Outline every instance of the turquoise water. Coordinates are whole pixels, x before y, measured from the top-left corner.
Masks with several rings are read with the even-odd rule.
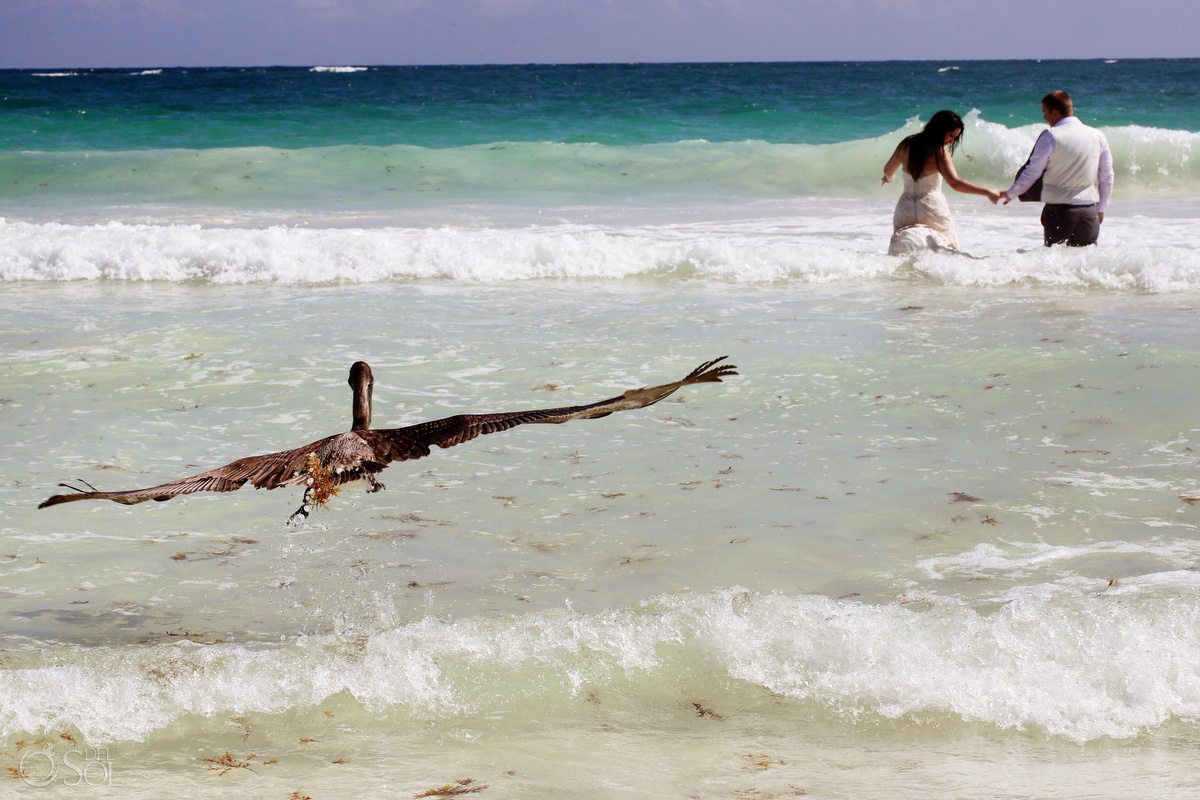
[[[1200,285],[1197,61],[1143,61],[213,70],[0,72],[0,430],[0,781],[53,797],[412,797],[451,785],[499,798],[596,798],[1191,797],[1200,742],[1197,423]],[[388,468],[375,495],[351,486],[300,529],[283,522],[300,502],[295,490],[193,496],[129,507],[99,502],[36,509],[65,480],[118,490],[155,484],[349,428],[348,367],[363,358],[375,369],[375,425],[399,426],[458,413],[582,403],[680,377],[702,361],[727,353],[742,374],[645,409],[567,425],[521,427]],[[1036,208],[948,193],[964,248],[974,256],[886,256],[895,187],[879,187],[880,167],[901,137],[943,105],[968,119],[960,172],[1003,188],[1041,130],[1037,100],[1061,85],[1113,142],[1119,182],[1098,248],[1043,250]]]
[[[239,147],[303,148],[353,145],[449,148],[503,142],[548,142],[628,146],[702,139],[714,142],[759,140],[775,144],[829,144],[890,134],[914,116],[927,118],[931,109],[950,108],[964,114],[977,107],[989,121],[1010,127],[1041,122],[1038,101],[1048,86],[1062,86],[1079,98],[1079,112],[1093,124],[1200,131],[1200,60],[1134,60],[1126,61],[811,63],[445,67],[371,67],[351,72],[313,72],[310,68],[115,70],[88,70],[48,76],[47,71],[0,71],[0,136],[7,150],[110,150]]]
[[[883,197],[876,173],[897,139],[940,107],[953,108],[970,121],[959,168],[971,180],[998,184],[1010,181],[1042,127],[1039,102],[1047,86],[1068,86],[1078,97],[1080,115],[1107,130],[1117,158],[1118,196],[1195,195],[1200,184],[1200,163],[1189,156],[1200,135],[1200,61],[1178,61],[586,66],[368,68],[347,72],[292,68],[55,72],[0,71],[0,172],[0,213],[10,219],[129,218],[131,206],[154,204],[157,220],[169,213],[227,222],[229,213],[313,214],[332,211],[381,215],[445,205],[621,206],[633,203],[707,204],[817,196]]]

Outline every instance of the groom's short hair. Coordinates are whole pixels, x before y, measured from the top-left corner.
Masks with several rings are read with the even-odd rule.
[[[1046,95],[1042,100],[1042,103],[1047,109],[1058,112],[1064,116],[1073,116],[1073,104],[1069,95],[1065,92],[1061,90],[1056,90]]]

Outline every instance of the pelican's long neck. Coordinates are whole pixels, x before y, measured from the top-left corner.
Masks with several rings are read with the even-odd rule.
[[[353,393],[352,408],[352,431],[364,430],[369,429],[371,420],[372,408],[373,374],[368,364],[360,361],[355,363],[351,369],[348,381]]]

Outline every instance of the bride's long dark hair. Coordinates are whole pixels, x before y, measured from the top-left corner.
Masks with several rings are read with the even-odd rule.
[[[951,154],[955,152],[962,137],[964,127],[961,117],[955,112],[948,110],[942,110],[935,113],[920,133],[907,137],[908,149],[907,169],[914,179],[918,178],[930,153],[939,153],[942,147],[948,147]],[[949,145],[945,145],[945,134],[958,129],[960,133]]]

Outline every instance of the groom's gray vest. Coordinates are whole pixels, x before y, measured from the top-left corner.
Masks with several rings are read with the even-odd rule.
[[[1097,182],[1101,148],[1098,133],[1095,129],[1081,124],[1052,127],[1048,132],[1054,138],[1055,148],[1043,176],[1043,187],[1041,199],[1043,203],[1081,205],[1091,204],[1099,201]]]

